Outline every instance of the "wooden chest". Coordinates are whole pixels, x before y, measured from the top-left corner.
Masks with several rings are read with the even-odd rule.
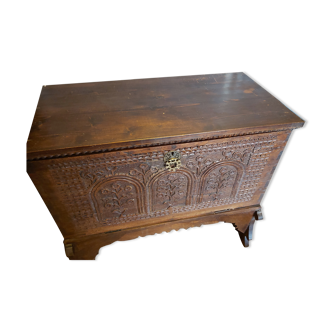
[[[222,74],[45,86],[42,90],[27,144],[27,167],[28,173],[64,237],[65,250],[69,259],[94,259],[100,247],[119,240],[127,240],[142,236],[222,221],[234,224],[244,246],[248,246],[254,221],[262,218],[260,202],[292,130],[303,126],[304,121],[286,107],[244,73]]]

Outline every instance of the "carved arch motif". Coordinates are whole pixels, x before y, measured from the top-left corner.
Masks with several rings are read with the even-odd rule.
[[[180,169],[174,172],[164,171],[152,178],[148,185],[149,201],[150,211],[158,211],[163,210],[177,206],[183,206],[192,204],[193,186],[195,182],[193,174],[189,171],[184,169]]]
[[[129,215],[135,215],[145,213],[145,194],[144,189],[138,180],[122,176],[115,176],[99,183],[91,190],[90,194],[100,221],[109,221],[115,218],[123,217]]]
[[[231,161],[227,162],[226,161],[215,163],[204,171],[201,176],[200,187],[199,203],[211,201],[227,199],[234,198],[236,195],[244,173],[244,168],[242,164],[235,161]]]

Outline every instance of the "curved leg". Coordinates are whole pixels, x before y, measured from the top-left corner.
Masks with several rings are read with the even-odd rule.
[[[75,243],[68,243],[70,244],[65,244],[65,250],[67,257],[71,260],[95,260],[95,258],[98,254],[100,248],[95,246],[83,247],[79,244]]]
[[[238,231],[239,236],[244,247],[249,247],[249,241],[252,240],[253,227],[256,220],[253,216],[245,232]]]
[[[253,232],[254,224],[256,220],[254,217],[253,217],[248,227],[248,239],[251,240],[252,240],[252,236]]]

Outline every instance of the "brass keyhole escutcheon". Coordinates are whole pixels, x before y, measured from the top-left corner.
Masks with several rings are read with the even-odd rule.
[[[166,153],[164,157],[165,165],[166,165],[166,169],[173,172],[177,170],[181,167],[181,159],[180,161],[181,156],[179,152],[177,151],[171,151],[167,153]]]

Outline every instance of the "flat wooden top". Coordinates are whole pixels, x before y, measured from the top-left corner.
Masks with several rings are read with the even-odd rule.
[[[27,152],[31,153],[114,144],[144,140],[221,131],[231,131],[236,129],[278,125],[293,125],[298,128],[305,122],[296,115],[244,73],[221,74],[131,80],[44,86],[41,93],[27,144]]]

